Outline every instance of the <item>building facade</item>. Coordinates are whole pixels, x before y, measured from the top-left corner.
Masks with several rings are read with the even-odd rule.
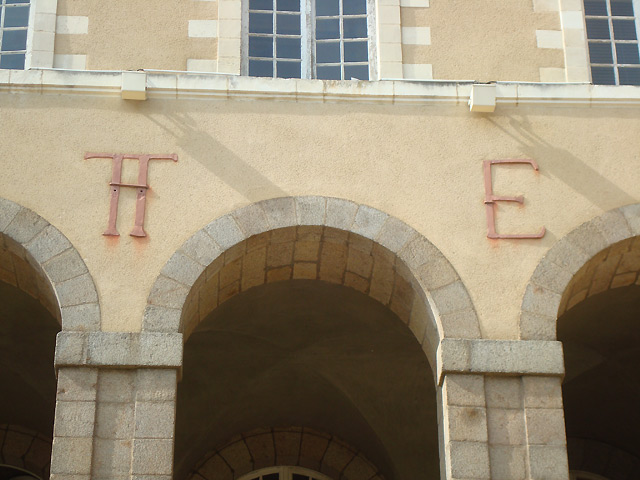
[[[640,6],[635,0],[137,0],[1,0],[0,17],[0,479],[107,480],[412,480],[632,480],[640,477],[640,372],[640,326],[640,61],[638,54]]]

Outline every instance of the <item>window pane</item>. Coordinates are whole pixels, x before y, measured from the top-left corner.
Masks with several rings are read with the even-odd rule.
[[[316,63],[340,63],[340,46],[339,42],[325,42],[321,43],[316,43]]]
[[[585,14],[588,15],[601,15],[605,16],[608,15],[607,10],[606,4],[605,0],[584,0]]]
[[[316,75],[318,79],[329,80],[341,80],[341,68],[338,66],[317,66],[316,70],[318,71]]]
[[[367,23],[366,18],[344,18],[343,22],[344,34],[344,38],[367,38]]]
[[[277,33],[287,35],[300,35],[301,30],[300,19],[300,15],[282,14],[277,14]]]
[[[277,58],[301,59],[301,40],[298,38],[276,38],[276,54]]]
[[[336,39],[340,38],[339,31],[339,19],[316,19],[316,39]]]
[[[614,16],[632,16],[634,15],[633,11],[633,7],[632,0],[611,0],[611,14]]]
[[[624,44],[616,43],[617,64],[639,64],[638,44],[633,43],[631,44]]]
[[[5,4],[22,4],[29,3],[29,0],[6,0]]]
[[[613,60],[611,43],[589,43],[589,51],[590,59],[591,63],[601,63],[612,64]]]
[[[266,13],[249,13],[249,33],[260,33],[273,34],[273,18],[272,14]]]
[[[349,15],[366,14],[366,0],[343,0],[343,15]]]
[[[24,69],[25,59],[25,54],[2,54],[0,57],[0,69]]]
[[[335,16],[339,15],[339,0],[316,0],[316,16]]]
[[[249,36],[249,56],[256,57],[273,57],[273,41],[271,37],[261,37]]]
[[[294,473],[292,476],[292,480],[309,480],[310,476],[309,478],[308,476]]]
[[[593,84],[611,85],[615,85],[615,78],[614,74],[613,67],[595,67],[595,66],[591,68],[592,76],[592,80]]]
[[[262,476],[263,480],[279,480],[279,474],[277,473],[271,473],[273,474],[269,474]]]
[[[640,85],[640,68],[626,67],[622,67],[618,68],[620,84],[623,85]]]
[[[369,69],[368,65],[345,65],[345,79],[349,79],[354,78],[361,80],[369,80]]]
[[[300,12],[300,0],[277,0],[277,11],[283,11]]]
[[[250,0],[249,3],[249,9],[254,10],[272,10],[273,6],[273,4],[272,0]]]
[[[620,40],[636,40],[635,21],[633,20],[617,20],[612,20],[615,39]]]
[[[344,62],[366,62],[368,59],[368,44],[365,40],[365,42],[344,42]]]
[[[28,6],[24,7],[17,7],[5,8],[4,27],[25,27],[28,25],[29,13],[29,7]]]
[[[273,77],[273,65],[272,61],[253,60],[249,60],[249,76],[268,77]]]
[[[605,19],[586,19],[587,35],[588,39],[610,39],[608,21]]]
[[[26,48],[27,30],[18,30],[16,31],[4,31],[3,33],[1,49],[3,51],[21,50],[25,50]]]
[[[277,62],[277,77],[284,78],[301,78],[301,66],[300,62]]]

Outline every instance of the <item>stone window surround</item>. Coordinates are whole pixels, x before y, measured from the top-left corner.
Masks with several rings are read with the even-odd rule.
[[[25,63],[25,69],[38,68],[53,68],[55,32],[56,26],[57,0],[32,0],[29,22],[29,30],[27,40],[27,51]]]
[[[372,76],[371,80],[392,79],[403,79],[400,13],[400,0],[372,0],[376,10],[374,40],[370,46],[370,56],[374,55],[373,62],[378,75]],[[243,11],[249,0],[219,0],[218,29],[218,73],[241,75],[243,70],[243,58],[242,58],[244,31],[248,26],[243,27]]]

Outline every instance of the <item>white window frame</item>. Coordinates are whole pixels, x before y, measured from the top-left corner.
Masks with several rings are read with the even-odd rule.
[[[315,35],[315,0],[300,0],[301,28],[301,79],[308,79],[314,78],[312,74],[315,61],[314,57]],[[369,69],[369,80],[374,80],[378,78],[377,58],[376,9],[376,0],[366,0],[367,10],[368,59]],[[244,0],[242,6],[241,75],[249,76],[249,0]]]
[[[604,66],[605,64],[592,63],[589,51],[589,40],[586,27],[587,14],[584,8],[584,0],[582,0],[583,8],[584,32],[585,45],[588,62],[588,72],[589,82],[593,83],[591,68],[593,66]],[[615,42],[612,24],[613,17],[609,15],[610,41],[612,47],[613,63],[612,65],[614,70],[615,86],[620,86],[619,79],[619,75],[617,69],[619,65],[626,65],[617,63],[617,55],[615,47]],[[636,42],[640,51],[640,0],[632,0],[632,3],[634,12],[636,35]],[[632,41],[626,41],[629,43],[635,43]],[[597,41],[597,39],[590,39],[593,41]],[[602,43],[607,43],[604,39]]]
[[[295,466],[276,466],[274,467],[269,467],[253,471],[239,478],[238,480],[253,480],[257,478],[261,480],[263,475],[277,473],[281,476],[279,480],[292,480],[292,474],[299,474],[311,477],[315,480],[333,480],[331,478],[316,471],[301,467]]]
[[[52,68],[54,61],[54,47],[58,0],[31,0],[32,7],[30,12],[29,25],[27,40],[27,50],[25,64],[25,69],[38,68]]]

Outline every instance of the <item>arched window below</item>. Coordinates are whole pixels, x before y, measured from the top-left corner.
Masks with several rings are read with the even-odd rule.
[[[318,472],[305,468],[294,466],[279,466],[275,467],[271,467],[260,469],[243,476],[238,480],[332,480],[331,478]]]

